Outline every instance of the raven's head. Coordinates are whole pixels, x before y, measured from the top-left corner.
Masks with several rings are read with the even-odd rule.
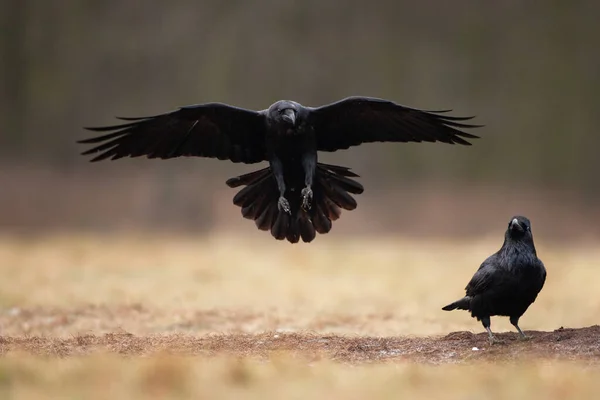
[[[507,231],[505,235],[513,240],[523,240],[532,239],[531,226],[530,220],[523,216],[513,216],[509,222]]]
[[[280,126],[287,128],[292,128],[296,126],[297,122],[298,114],[300,110],[301,106],[297,103],[292,101],[282,100],[271,105],[267,111],[268,118],[274,123]]]

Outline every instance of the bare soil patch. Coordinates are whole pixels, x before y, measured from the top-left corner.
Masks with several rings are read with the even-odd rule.
[[[509,332],[497,334],[504,344],[489,345],[486,333],[454,332],[442,337],[358,337],[314,334],[307,332],[296,333],[270,332],[255,334],[214,334],[199,336],[178,334],[138,336],[125,332],[109,333],[102,335],[86,334],[68,338],[34,337],[0,337],[0,352],[3,356],[11,352],[28,353],[33,355],[63,357],[89,355],[96,353],[114,353],[127,356],[147,356],[159,353],[191,356],[223,356],[269,358],[280,353],[312,361],[325,359],[338,362],[356,364],[380,362],[412,362],[428,364],[448,364],[475,361],[512,361],[538,359],[583,361],[597,364],[600,360],[600,326],[595,326],[577,329],[561,328],[551,332],[535,331],[526,332],[532,339],[525,341],[519,340],[516,333]]]

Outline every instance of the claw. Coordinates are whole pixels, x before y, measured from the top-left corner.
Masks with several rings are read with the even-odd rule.
[[[278,201],[278,209],[283,211],[289,214],[291,214],[291,211],[290,206],[288,201],[285,197],[281,196]]]
[[[491,345],[497,344],[496,345],[500,344],[504,344],[505,342],[502,340],[498,339],[494,336],[490,336],[489,339],[490,346]]]
[[[488,336],[490,345],[499,344],[503,344],[504,342],[503,340],[497,339],[491,330],[489,326],[486,326],[486,329],[488,333]]]
[[[310,210],[313,197],[313,192],[311,188],[307,186],[301,191],[302,198],[302,207],[305,211]]]

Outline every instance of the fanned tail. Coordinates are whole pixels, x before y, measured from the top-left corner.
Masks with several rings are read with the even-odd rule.
[[[342,209],[353,210],[357,207],[357,201],[349,194],[361,194],[364,190],[363,186],[351,178],[359,176],[348,168],[329,164],[317,163],[315,176],[313,184],[313,199],[311,203],[311,208],[307,211],[301,207],[301,196],[298,190],[286,193],[286,197],[290,203],[291,215],[279,209],[278,204],[279,194],[275,180],[269,167],[229,179],[225,182],[229,187],[234,188],[245,185],[233,198],[233,203],[241,208],[242,215],[248,219],[254,220],[258,229],[271,232],[272,236],[279,240],[287,239],[291,243],[296,243],[301,239],[305,242],[311,242],[316,237],[316,233],[325,234],[331,230],[332,222],[340,217]]]

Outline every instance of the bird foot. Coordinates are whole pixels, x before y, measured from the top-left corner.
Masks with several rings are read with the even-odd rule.
[[[531,336],[521,335],[518,338],[518,340],[523,341],[528,341],[532,339]]]
[[[281,212],[281,210],[291,215],[291,209],[288,201],[285,197],[281,196],[280,195],[278,202],[278,208]]]
[[[498,345],[506,343],[503,340],[499,339],[494,336],[490,336],[489,339],[490,346],[491,345]]]
[[[302,208],[306,211],[307,211],[311,208],[311,204],[313,197],[313,192],[311,188],[307,186],[301,191],[302,199]]]

